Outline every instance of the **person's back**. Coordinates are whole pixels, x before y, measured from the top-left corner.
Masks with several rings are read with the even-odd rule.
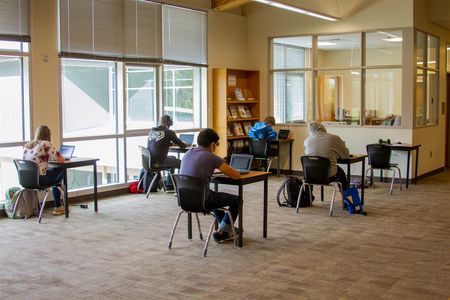
[[[264,119],[264,121],[255,123],[251,129],[250,129],[248,134],[249,138],[254,139],[264,139],[269,140],[278,138],[277,137],[277,133],[273,130],[272,126],[275,125],[275,120],[273,117],[269,116]]]

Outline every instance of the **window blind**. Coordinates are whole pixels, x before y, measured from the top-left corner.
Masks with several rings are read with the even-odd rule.
[[[169,60],[199,64],[207,64],[207,16],[205,12],[197,11],[179,7],[163,5],[163,59]]]
[[[2,0],[0,3],[0,39],[4,40],[30,42],[29,27],[29,0]]]

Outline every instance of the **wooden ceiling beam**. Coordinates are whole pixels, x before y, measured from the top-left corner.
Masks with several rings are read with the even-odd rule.
[[[226,10],[238,7],[248,3],[252,2],[252,0],[212,0],[212,9],[220,11]]]

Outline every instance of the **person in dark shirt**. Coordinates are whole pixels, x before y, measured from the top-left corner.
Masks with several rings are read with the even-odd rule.
[[[203,130],[198,134],[197,141],[198,147],[193,148],[186,153],[181,162],[180,175],[186,175],[193,176],[201,179],[208,188],[207,194],[206,208],[210,209],[221,208],[228,205],[234,221],[237,217],[239,208],[239,196],[221,192],[215,192],[209,188],[209,183],[214,170],[218,169],[231,178],[236,179],[240,179],[240,173],[227,164],[224,160],[215,154],[214,152],[219,144],[219,135],[212,129],[208,128]],[[215,241],[220,242],[233,239],[231,223],[227,214],[224,214],[222,210],[215,210],[214,213],[219,225],[219,229],[213,235]]]
[[[173,174],[175,169],[179,169],[180,167],[181,161],[174,156],[168,156],[169,149],[172,144],[179,146],[180,148],[184,148],[188,146],[181,140],[177,136],[175,132],[169,129],[173,124],[172,118],[168,115],[163,115],[160,119],[159,126],[152,128],[149,133],[148,137],[147,148],[151,155],[152,163],[152,167],[171,168],[171,173]],[[166,179],[166,185],[169,189],[173,189],[173,185],[171,180],[169,176]]]

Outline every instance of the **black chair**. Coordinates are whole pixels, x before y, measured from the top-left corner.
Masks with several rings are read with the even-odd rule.
[[[254,158],[254,159],[267,162],[267,171],[269,171],[271,165],[272,159],[276,159],[278,162],[278,157],[277,155],[273,156],[268,155],[269,143],[264,139],[249,139],[249,146],[250,154],[252,154]],[[280,176],[279,169],[278,167],[277,169],[277,174],[278,178]]]
[[[374,188],[373,179],[373,169],[379,169],[381,173],[384,170],[388,170],[393,171],[393,174],[390,186],[390,193],[392,196],[393,190],[393,186],[396,174],[396,170],[398,170],[399,179],[400,185],[400,190],[402,190],[402,186],[401,173],[400,169],[397,164],[390,162],[391,152],[391,147],[381,144],[370,144],[366,146],[368,157],[368,162],[370,167],[367,170],[365,175],[367,176],[368,171],[371,171],[371,183]]]
[[[301,187],[297,202],[296,212],[298,213],[301,196],[303,191],[307,186],[310,192],[310,205],[312,202],[312,193],[310,187],[315,185],[323,187],[328,186],[333,187],[333,191],[329,213],[329,216],[332,216],[334,200],[336,191],[335,183],[337,185],[342,196],[342,202],[344,198],[343,193],[343,188],[341,183],[337,181],[330,181],[330,161],[327,157],[313,156],[308,156],[306,155],[301,157],[301,161],[303,168],[304,181]]]
[[[203,240],[198,213],[207,214],[214,216],[213,209],[206,209],[205,204],[208,187],[197,177],[176,174],[172,177],[174,181],[178,203],[182,210],[178,214],[172,229],[168,245],[168,249],[171,249],[174,234],[180,217],[183,212],[196,214],[197,222],[199,231],[200,239]],[[210,227],[203,251],[203,256],[205,257],[207,253],[207,249],[216,220],[214,217]],[[233,219],[231,214],[226,208],[219,208],[227,213],[231,222],[231,226],[233,231],[233,236],[236,237],[236,232],[235,232]],[[234,241],[236,246],[237,239],[235,237]]]
[[[45,196],[41,205],[38,198],[38,203],[39,211],[38,222],[41,223],[42,214],[45,206],[45,203],[49,193],[49,188],[56,186],[60,191],[61,195],[64,195],[64,191],[60,187],[61,182],[56,182],[46,186],[42,186],[39,181],[40,172],[39,171],[39,167],[37,163],[33,161],[29,160],[15,159],[14,161],[18,174],[19,181],[20,185],[24,188],[20,193],[21,193],[26,189],[29,189],[39,191],[45,191]],[[16,200],[13,210],[13,215],[15,214],[18,203]],[[19,193],[18,199],[21,198]]]
[[[161,172],[168,171],[170,177],[173,183],[173,181],[172,176],[170,172],[170,167],[164,168],[157,166],[155,166],[152,162],[151,155],[149,151],[146,147],[140,146],[139,147],[139,148],[141,152],[142,162],[142,166],[145,172],[146,173],[142,176],[141,181],[145,178],[147,177],[147,173],[149,172],[154,174],[154,176],[149,186],[146,196],[146,198],[148,198],[151,188],[155,182],[158,178],[164,178],[161,176]],[[166,187],[164,181],[165,180],[161,180],[164,191],[166,191]],[[140,186],[141,182],[140,183],[139,181],[138,186]]]

